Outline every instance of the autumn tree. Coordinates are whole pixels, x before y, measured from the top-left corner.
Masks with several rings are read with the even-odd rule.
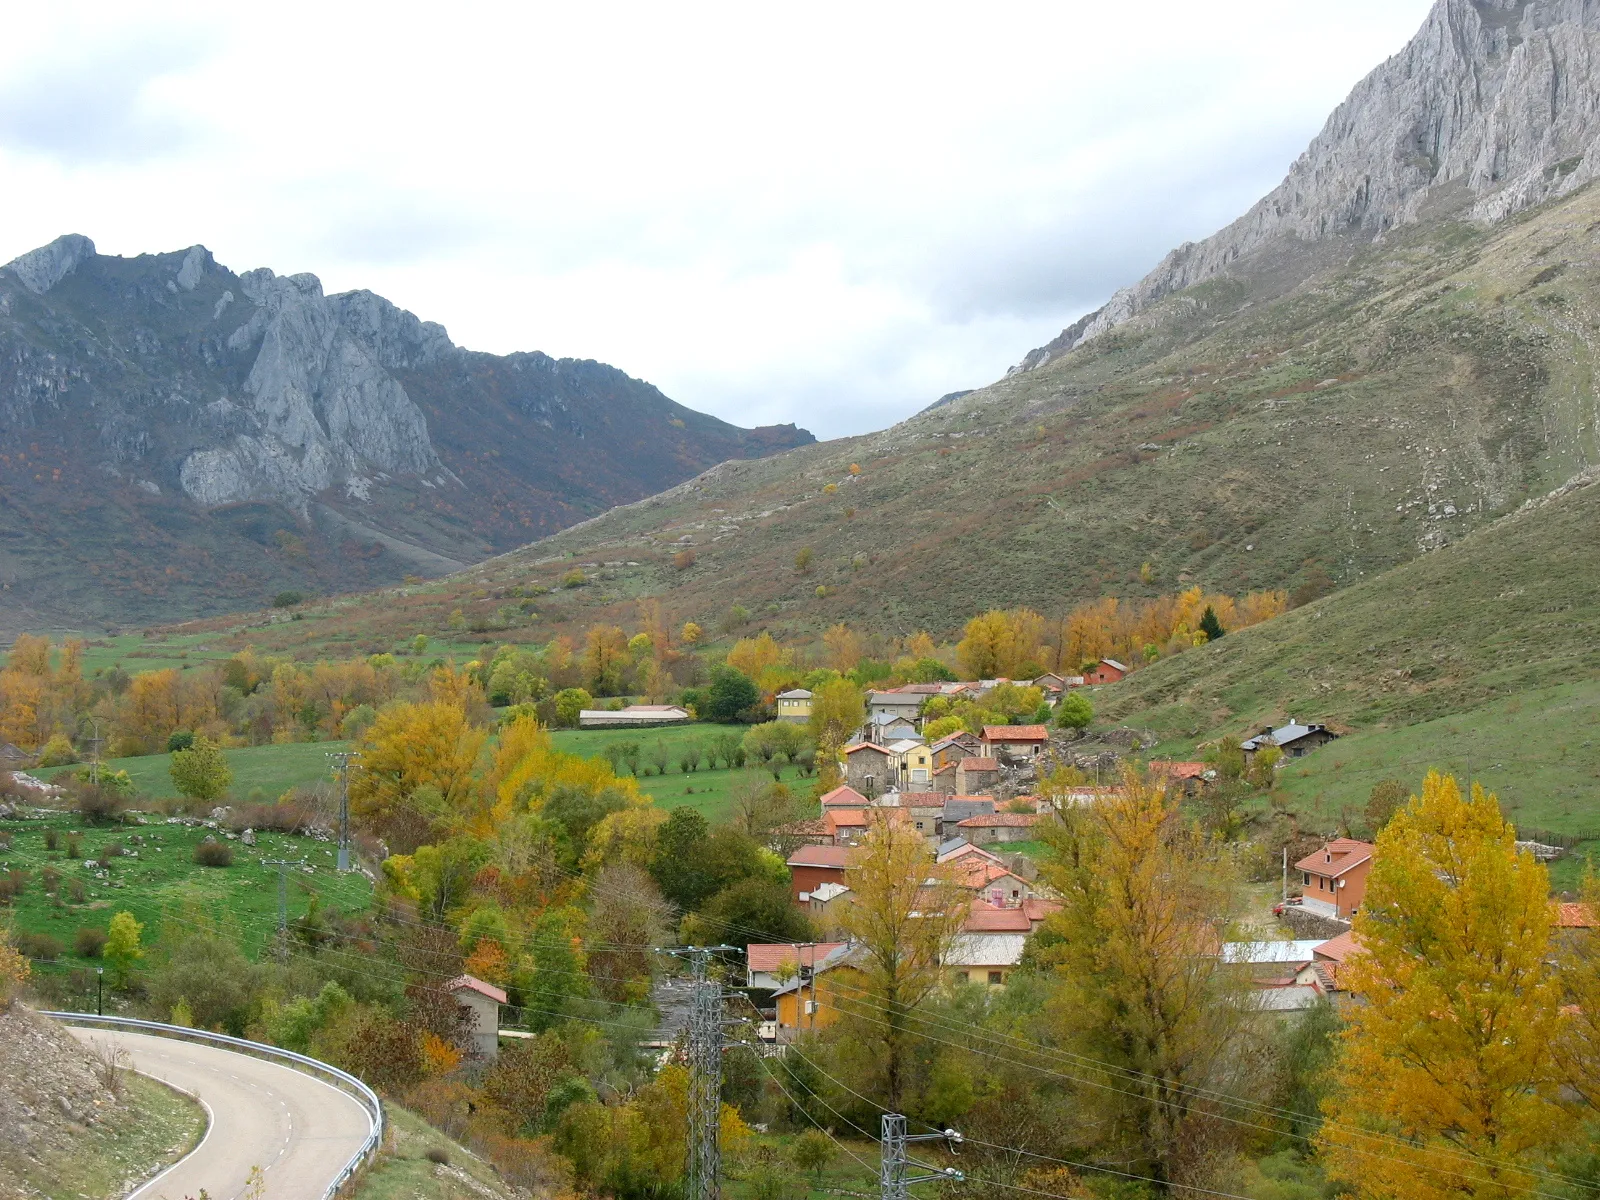
[[[587,634],[582,663],[584,677],[592,694],[604,696],[620,694],[623,690],[624,672],[631,664],[628,640],[622,629],[615,626],[597,626],[590,628]]]
[[[850,629],[847,624],[841,622],[830,627],[823,635],[823,644],[828,667],[843,674],[855,668],[863,656],[864,644],[860,634]]]
[[[870,1043],[881,1047],[883,1095],[890,1111],[901,1111],[914,1040],[914,1011],[942,982],[945,962],[962,932],[970,910],[970,896],[954,882],[948,870],[936,863],[925,838],[908,821],[874,821],[862,843],[858,859],[846,869],[844,882],[855,900],[844,908],[840,923],[846,934],[860,946],[856,963],[863,977],[861,996],[842,995],[837,1004],[846,1013],[873,1026]]]
[[[809,728],[817,753],[819,784],[825,792],[839,785],[839,756],[842,748],[852,735],[865,722],[865,707],[863,693],[853,682],[844,678],[838,678],[823,684],[813,692]]]
[[[679,640],[685,644],[692,646],[698,643],[703,635],[703,631],[700,625],[691,620],[685,622],[680,631]]]
[[[957,657],[968,679],[979,679],[1037,674],[1039,646],[1043,638],[1045,621],[1038,613],[1027,608],[1007,611],[992,610],[974,617],[965,625],[963,637],[956,647]]]
[[[1231,911],[1235,883],[1224,850],[1189,823],[1164,789],[1129,770],[1120,789],[1088,807],[1063,807],[1049,837],[1055,852],[1043,875],[1064,901],[1062,910],[1048,918],[1036,939],[1035,952],[1057,984],[1048,1007],[1048,1023],[1063,1049],[1078,1057],[1082,1106],[1090,1124],[1087,1132],[1101,1154],[1155,1180],[1163,1193],[1179,1182],[1188,1152],[1208,1137],[1206,1095],[1246,1088],[1238,1073],[1266,1056],[1247,1052],[1253,1015],[1217,954],[1220,927]]]
[[[485,740],[485,733],[471,725],[461,707],[438,703],[400,703],[382,710],[359,745],[361,770],[351,771],[350,792],[352,812],[381,824],[396,813],[421,787],[434,787],[448,808],[465,804],[472,790],[472,771]]]
[[[175,786],[180,794],[188,798],[209,802],[227,791],[232,782],[232,771],[223,753],[216,743],[205,737],[195,737],[189,748],[172,752],[169,772]]]
[[[1545,867],[1517,847],[1495,797],[1476,785],[1465,799],[1453,777],[1430,772],[1419,795],[1397,812],[1378,838],[1366,895],[1351,930],[1361,947],[1341,971],[1341,984],[1364,1001],[1351,1008],[1319,1142],[1327,1167],[1358,1198],[1499,1198],[1528,1191],[1537,1181],[1529,1170],[1556,1143],[1570,1122],[1559,1095],[1563,1076],[1554,1050],[1562,1028],[1560,983],[1550,961],[1549,881]]]

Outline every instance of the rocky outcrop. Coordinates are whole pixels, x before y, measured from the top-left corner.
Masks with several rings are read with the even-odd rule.
[[[1496,220],[1581,186],[1600,172],[1600,7],[1591,0],[1439,0],[1410,44],[1363,79],[1334,113],[1279,186],[1228,227],[1199,243],[1186,243],[1170,253],[1151,273],[1023,359],[1013,371],[1033,369],[1128,320],[1170,293],[1242,267],[1255,255],[1287,243],[1312,243],[1352,235],[1370,239],[1430,213],[1456,212],[1484,222]]]
[[[325,299],[319,279],[307,273],[278,279],[268,270],[241,276],[241,288],[254,309],[228,339],[229,348],[255,353],[240,401],[218,400],[217,416],[240,417],[245,427],[220,446],[196,450],[183,461],[178,474],[185,494],[207,507],[248,500],[276,500],[293,503],[370,471],[420,474],[440,469],[424,416],[386,365],[408,365],[414,356],[403,348],[404,333],[420,334],[422,323],[369,293]],[[443,348],[451,348],[442,328],[432,326]],[[187,256],[178,275],[191,269]]]
[[[43,295],[74,270],[82,261],[95,255],[95,245],[89,238],[74,233],[56,239],[47,245],[28,252],[6,264],[0,270],[16,277],[27,290],[37,295]]]

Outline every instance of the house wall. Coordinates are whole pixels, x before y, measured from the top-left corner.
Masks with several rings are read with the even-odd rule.
[[[870,777],[873,781],[874,794],[880,795],[888,790],[894,781],[888,756],[873,750],[860,750],[847,755],[846,778],[847,785],[867,795],[867,782]]]
[[[471,1015],[471,1040],[473,1052],[481,1058],[492,1061],[498,1054],[498,1004],[491,998],[467,988],[463,988],[453,993],[457,1000]]]
[[[1336,878],[1313,871],[1305,872],[1302,879],[1302,889],[1305,897],[1333,905],[1338,917],[1348,920],[1362,904],[1372,863],[1370,858],[1350,870],[1341,877],[1346,883],[1341,889]]]
[[[844,883],[844,868],[821,866],[792,866],[791,871],[791,894],[794,901],[799,904],[800,893],[809,892],[824,883],[833,882]]]
[[[806,699],[778,699],[777,704],[777,719],[799,723],[808,721],[811,713],[811,701]]]

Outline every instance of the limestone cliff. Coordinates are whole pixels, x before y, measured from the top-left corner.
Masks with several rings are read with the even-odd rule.
[[[1369,240],[1426,215],[1454,213],[1489,222],[1572,190],[1594,178],[1600,164],[1600,6],[1591,0],[1439,0],[1407,47],[1366,76],[1335,111],[1280,185],[1235,222],[1205,240],[1175,248],[1151,273],[1026,357],[1013,371],[1034,369],[1126,321],[1170,293],[1229,272],[1247,273],[1264,257],[1280,270],[1283,256],[1301,253],[1307,274],[1317,263],[1316,244],[1350,237]]]

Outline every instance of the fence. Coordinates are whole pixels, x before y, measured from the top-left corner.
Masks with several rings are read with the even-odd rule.
[[[353,1175],[382,1146],[385,1124],[381,1100],[367,1085],[354,1075],[305,1055],[257,1042],[202,1030],[131,1018],[72,1012],[41,1010],[39,1014],[68,1024],[89,1027],[127,1030],[217,1046],[288,1065],[329,1082],[355,1099],[367,1113],[370,1124],[369,1134],[362,1145],[323,1193],[323,1200],[330,1200]]]

